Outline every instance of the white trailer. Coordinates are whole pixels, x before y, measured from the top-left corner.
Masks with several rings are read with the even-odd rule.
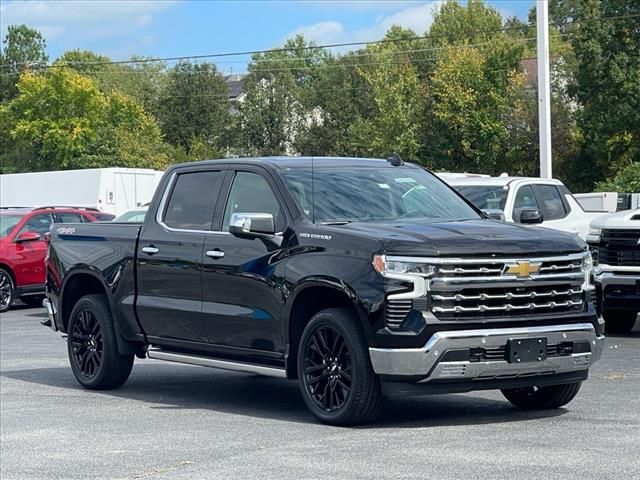
[[[163,172],[150,169],[124,168],[104,168],[25,173],[0,175],[0,206],[17,206],[32,207],[60,205],[97,208],[102,211],[117,215],[150,202]]]

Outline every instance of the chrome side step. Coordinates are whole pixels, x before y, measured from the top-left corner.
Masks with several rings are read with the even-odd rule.
[[[234,361],[210,358],[196,355],[173,352],[152,347],[147,352],[148,358],[193,365],[211,367],[220,369],[244,372],[280,378],[286,378],[286,370],[278,368],[238,362]]]

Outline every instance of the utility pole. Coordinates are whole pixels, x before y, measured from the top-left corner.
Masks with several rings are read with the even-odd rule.
[[[551,122],[550,111],[549,35],[548,30],[548,0],[536,0],[537,39],[538,92],[539,128],[540,175],[541,178],[552,178]]]

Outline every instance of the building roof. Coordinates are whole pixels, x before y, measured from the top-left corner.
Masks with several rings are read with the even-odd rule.
[[[246,82],[246,75],[232,74],[224,77],[225,80],[228,86],[228,98],[231,100],[237,100],[241,96],[244,91],[244,86]]]

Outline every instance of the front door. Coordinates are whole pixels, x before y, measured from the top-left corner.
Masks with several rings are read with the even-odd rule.
[[[281,317],[282,301],[282,282],[284,263],[281,249],[258,239],[242,239],[229,234],[229,224],[232,213],[268,213],[273,214],[277,232],[284,230],[287,223],[281,201],[268,174],[260,169],[250,171],[235,171],[226,202],[220,212],[222,223],[219,233],[206,236],[203,263],[203,317],[207,334],[210,342],[219,346],[229,347],[229,353],[269,354],[282,351],[283,346]]]
[[[53,216],[49,213],[43,213],[35,215],[29,219],[15,236],[13,246],[15,250],[15,255],[17,268],[16,277],[18,287],[39,285],[43,287],[45,282],[44,261],[47,246],[44,237],[53,222]],[[34,232],[40,234],[40,239],[35,241],[21,242],[16,241],[23,232]]]
[[[149,211],[141,233],[138,248],[138,293],[136,307],[141,324],[152,343],[171,344],[180,341],[207,343],[207,337],[202,325],[202,257],[204,240],[211,230],[214,207],[226,172],[222,170],[200,171],[196,170],[178,174],[170,180],[168,188],[158,209]]]

